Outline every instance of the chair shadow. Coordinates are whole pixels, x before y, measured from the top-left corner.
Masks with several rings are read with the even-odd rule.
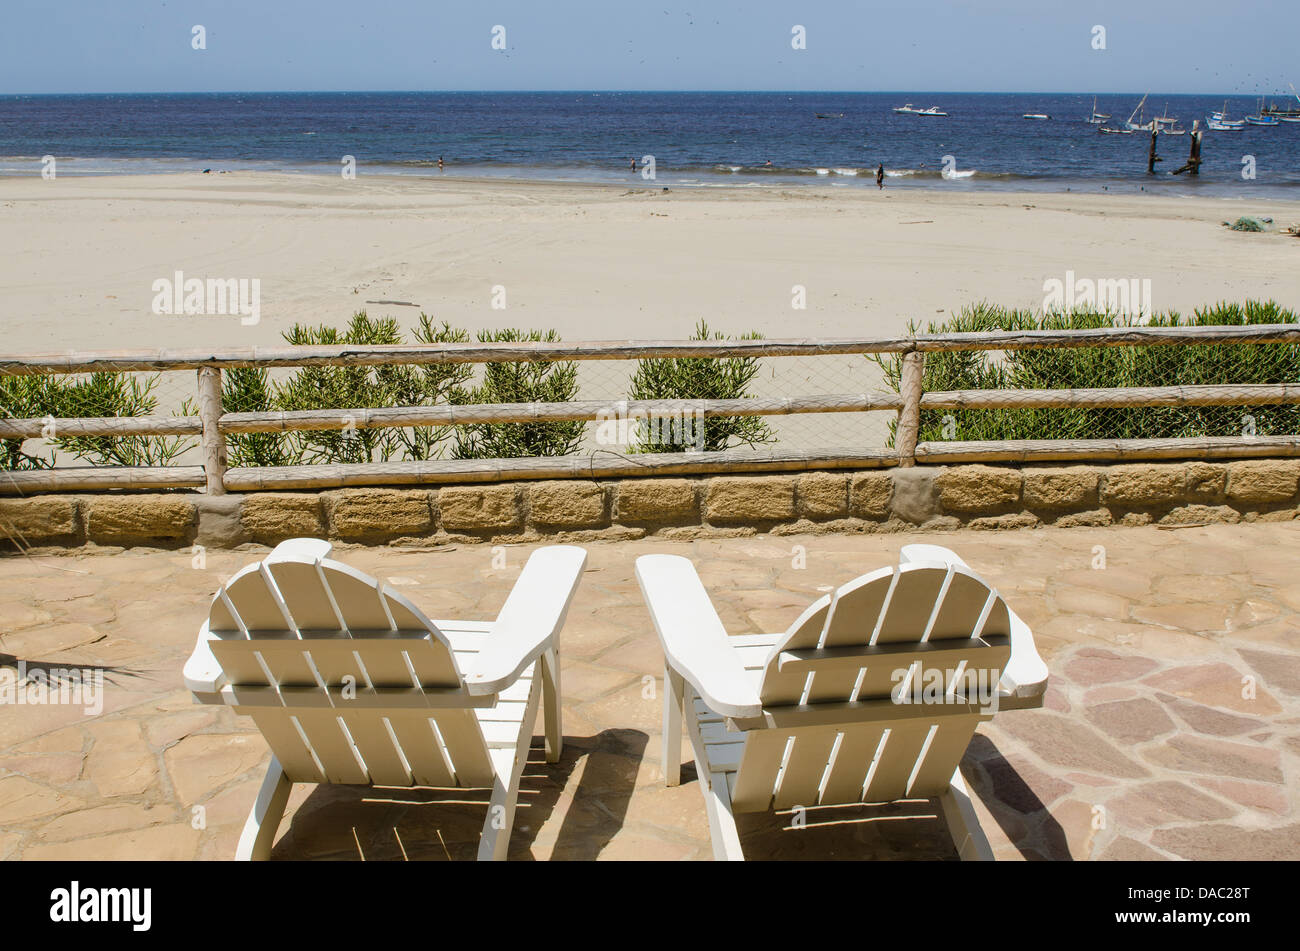
[[[490,793],[486,790],[321,785],[295,788],[289,808],[296,806],[271,854],[273,859],[361,860],[370,861],[472,861],[476,858]],[[510,861],[536,860],[540,850],[546,858],[584,860],[596,858],[622,826],[648,737],[636,730],[606,730],[591,737],[566,737],[559,763],[546,763],[542,737],[534,737],[524,769],[508,853]],[[576,788],[570,789],[571,778],[581,769]],[[552,828],[557,811],[562,816],[558,830]]]
[[[972,795],[984,804],[1006,837],[1027,861],[1073,861],[1065,831],[1033,789],[1029,786],[988,736],[976,732],[967,751],[963,772]],[[969,768],[973,763],[980,768]]]

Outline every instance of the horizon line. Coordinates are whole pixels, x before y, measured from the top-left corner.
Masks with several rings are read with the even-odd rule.
[[[501,94],[679,94],[686,95],[709,94],[796,95],[873,95],[896,94],[931,95],[1031,95],[1054,96],[1066,95],[1129,96],[1135,95],[1239,97],[1274,96],[1299,97],[1294,92],[1254,93],[1143,91],[1129,90],[1100,92],[1079,90],[925,90],[908,88],[861,90],[839,89],[693,89],[548,88],[544,89],[303,89],[219,90],[134,90],[35,92],[0,92],[0,97],[121,96],[161,95],[168,96],[241,95],[344,95],[407,94],[467,94],[478,95]]]

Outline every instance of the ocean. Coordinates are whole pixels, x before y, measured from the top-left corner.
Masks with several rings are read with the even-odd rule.
[[[627,183],[630,187],[795,186],[838,188],[875,187],[874,170],[883,162],[891,188],[1150,193],[1234,198],[1300,198],[1300,123],[1205,134],[1200,177],[1168,175],[1188,158],[1190,136],[1160,135],[1158,175],[1145,173],[1150,134],[1103,135],[1085,121],[1093,109],[1093,94],[593,92],[395,93],[274,93],[0,96],[0,176],[41,175],[44,156],[55,155],[59,175],[258,170],[340,175],[346,156],[354,157],[356,173]],[[1181,129],[1223,107],[1223,96],[1150,95],[1143,114],[1177,116]],[[1142,97],[1138,94],[1097,96],[1097,111],[1112,114],[1108,125],[1122,125]],[[947,111],[946,118],[896,114],[892,110],[907,103]],[[1227,98],[1229,119],[1256,112],[1256,100]],[[1295,98],[1278,96],[1277,105],[1300,107]],[[1023,113],[1046,113],[1049,120],[1023,119]]]

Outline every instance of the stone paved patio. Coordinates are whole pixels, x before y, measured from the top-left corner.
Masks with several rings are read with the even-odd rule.
[[[636,556],[664,550],[693,557],[731,633],[782,630],[810,600],[842,581],[896,560],[900,545],[921,540],[951,546],[1001,590],[1032,628],[1053,676],[1045,709],[1002,713],[981,728],[962,765],[995,850],[1004,859],[1300,858],[1300,525],[1255,523],[1178,529],[1110,528],[932,535],[746,537],[686,542],[648,541],[589,544],[589,565],[562,636],[565,755],[549,768],[537,748],[526,775],[510,857],[520,859],[705,859],[711,855],[703,801],[689,765],[680,788],[664,788],[659,770],[661,654],[632,573]],[[250,720],[192,703],[179,675],[216,584],[264,550],[209,552],[199,568],[189,551],[86,549],[76,554],[0,557],[0,661],[106,667],[108,681],[103,714],[89,718],[79,707],[0,705],[0,858],[230,858],[269,754]],[[297,786],[274,851],[274,858],[459,859],[472,857],[485,808],[482,796],[427,791]],[[932,803],[921,802],[809,812],[807,829],[790,829],[790,816],[741,817],[743,844],[750,858],[955,858]],[[340,547],[335,556],[389,580],[434,617],[493,618],[530,549],[506,548],[506,568],[493,568],[493,550],[484,545],[427,550]]]

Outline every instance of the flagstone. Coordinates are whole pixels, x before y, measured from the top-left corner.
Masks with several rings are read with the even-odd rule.
[[[134,803],[125,803],[97,807],[63,815],[39,827],[37,833],[43,841],[59,841],[84,838],[125,830],[172,822],[175,818],[174,810],[168,805],[147,806]]]
[[[1125,654],[1099,648],[1083,648],[1075,652],[1063,669],[1064,675],[1074,682],[1084,686],[1099,684],[1112,684],[1118,681],[1133,680],[1157,668],[1158,663],[1150,658],[1132,654]]]
[[[1281,706],[1261,687],[1256,687],[1252,698],[1243,695],[1246,691],[1245,675],[1235,667],[1220,662],[1200,665],[1185,665],[1147,677],[1142,683],[1182,698],[1192,700],[1210,706],[1218,706],[1240,713],[1270,716],[1281,711]]]
[[[1147,829],[1181,821],[1208,821],[1229,818],[1238,811],[1218,800],[1179,782],[1171,781],[1157,781],[1134,786],[1127,792],[1106,802],[1106,809],[1122,823],[1132,828]]]
[[[1157,691],[1156,698],[1165,704],[1182,720],[1193,729],[1200,733],[1218,736],[1234,736],[1258,729],[1261,721],[1256,717],[1241,716],[1214,709],[1195,702],[1174,697]]]
[[[1109,861],[1167,861],[1168,857],[1152,849],[1138,841],[1128,836],[1117,836],[1098,856],[1098,860]]]
[[[1089,706],[1085,711],[1086,717],[1101,730],[1125,744],[1145,742],[1175,729],[1175,724],[1157,703],[1145,697],[1131,700],[1120,700]]]
[[[80,861],[122,861],[137,860],[146,856],[153,860],[168,861],[193,859],[201,834],[185,823],[155,826],[89,838],[80,838],[72,841],[29,845],[23,852],[23,858],[30,860]]]
[[[164,760],[178,803],[187,810],[205,799],[230,781],[241,776],[264,761],[267,754],[266,742],[257,734],[200,734],[186,737],[166,751]]]
[[[1300,823],[1262,829],[1248,829],[1229,824],[1198,824],[1157,830],[1152,835],[1152,844],[1189,860],[1293,861],[1300,852]]]
[[[1053,765],[1125,778],[1144,777],[1149,771],[1119,751],[1092,729],[1062,715],[1040,710],[1032,717],[1008,718],[1002,729],[1026,743],[1038,757]]]
[[[1285,789],[1277,786],[1231,779],[1211,778],[1196,778],[1195,783],[1232,801],[1257,811],[1272,813],[1278,815],[1288,815],[1293,811],[1288,801]]]
[[[1143,756],[1151,763],[1179,771],[1255,780],[1280,784],[1285,780],[1280,767],[1280,754],[1274,750],[1192,735],[1176,735],[1157,747],[1144,751]]]
[[[1256,673],[1257,671],[1268,686],[1280,692],[1295,696],[1300,696],[1300,656],[1255,650],[1249,650],[1242,648],[1237,651]]]
[[[85,805],[84,800],[61,793],[54,789],[34,782],[22,776],[12,775],[0,778],[0,826],[13,826],[35,819],[67,812],[80,808]]]

